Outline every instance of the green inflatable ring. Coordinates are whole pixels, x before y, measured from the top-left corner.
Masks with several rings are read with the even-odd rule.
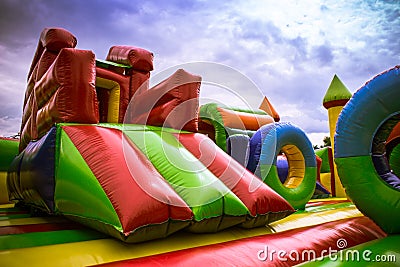
[[[304,132],[299,128],[290,123],[285,122],[283,123],[275,123],[263,126],[258,130],[262,132],[262,145],[259,163],[255,174],[259,173],[262,180],[283,197],[296,209],[304,209],[306,204],[310,199],[315,191],[317,171],[317,167],[315,155],[312,145]],[[279,178],[276,164],[277,156],[282,150],[288,159],[289,169],[289,173],[284,186]],[[294,185],[289,183],[294,180]]]
[[[375,77],[356,92],[344,108],[339,117],[336,130],[335,141],[335,159],[339,176],[347,194],[352,200],[361,212],[372,219],[387,233],[400,233],[400,191],[384,181],[378,173],[382,167],[373,162],[373,156],[385,157],[384,144],[391,130],[399,119],[400,107],[400,65]]]

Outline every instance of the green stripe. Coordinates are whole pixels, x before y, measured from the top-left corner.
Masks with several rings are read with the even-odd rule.
[[[38,246],[43,246],[57,244],[76,242],[99,239],[106,238],[106,236],[99,232],[87,229],[83,230],[67,230],[44,232],[40,232],[20,234],[0,236],[0,250],[12,249],[33,247]]]
[[[316,183],[315,181],[316,171],[316,167],[305,167],[305,171],[303,180],[297,187],[293,188],[288,188],[283,185],[279,178],[276,165],[271,165],[264,164],[260,166],[261,170],[262,177],[265,177],[264,182],[272,188],[286,200],[296,209],[303,209],[308,200],[309,200],[314,192]],[[267,175],[264,174],[267,173]]]
[[[92,219],[111,225],[121,232],[122,227],[114,208],[100,184],[77,149],[64,131],[59,134],[60,142],[56,162],[56,173],[55,204],[57,213],[79,216],[83,218],[90,218],[87,221],[89,225]]]
[[[328,204],[323,205],[319,206],[316,206],[306,207],[304,211],[302,210],[297,211],[299,212],[312,212],[312,213],[316,212],[320,212],[324,211],[340,209],[345,208],[354,207],[354,204],[351,202],[342,202],[344,203]]]
[[[179,142],[171,133],[150,131],[123,131],[150,160],[160,173],[191,208],[197,221],[222,215],[224,214],[237,216],[249,214],[248,210],[238,197],[234,194],[216,177],[195,157],[185,148]]]
[[[395,229],[399,230],[400,214],[399,210],[400,206],[399,197],[399,191],[395,189],[385,182],[381,178],[377,173],[373,164],[371,156],[348,157],[340,158],[335,158],[339,175],[342,183],[347,193],[362,213],[371,218],[386,232],[391,232]]]
[[[200,107],[199,117],[204,120],[210,121],[215,130],[215,141],[218,146],[225,151],[227,151],[226,143],[227,135],[225,129],[225,128],[222,117],[219,111],[217,110],[218,106],[216,103],[210,103],[204,105]]]
[[[32,217],[29,213],[27,214],[9,214],[6,216],[1,216],[0,219],[1,220],[18,219],[19,218],[28,218]]]
[[[320,172],[323,173],[327,173],[331,171],[330,169],[329,156],[329,149],[328,147],[324,147],[324,148],[319,149],[315,151],[315,154],[321,158],[322,160]]]
[[[400,177],[400,143],[393,148],[393,149],[390,155],[389,162],[390,166],[396,176]]]
[[[108,66],[114,66],[124,68],[131,68],[131,66],[118,63],[110,61],[96,59],[96,66],[101,67],[107,69],[110,67]]]
[[[225,109],[234,111],[239,112],[251,114],[264,115],[269,115],[268,113],[262,110],[258,109],[254,110],[248,109],[237,107],[221,106],[221,107]]]
[[[9,208],[0,208],[0,213],[5,212],[24,212],[29,213],[29,210],[25,208],[24,210],[24,208],[16,207],[11,207]]]
[[[15,156],[17,156],[19,152],[19,143],[20,142],[16,141],[1,139],[0,137],[0,171],[8,171],[10,165]]]

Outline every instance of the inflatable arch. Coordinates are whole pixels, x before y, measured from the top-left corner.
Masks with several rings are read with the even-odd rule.
[[[250,140],[250,157],[248,169],[252,171],[272,188],[287,200],[295,208],[300,209],[304,209],[305,205],[313,194],[315,190],[317,171],[316,157],[311,143],[302,130],[298,127],[290,123],[286,122],[284,123],[276,123],[263,126]],[[279,178],[277,167],[277,157],[282,151],[287,157],[289,169],[286,181],[282,184]]]
[[[393,128],[400,119],[400,104],[399,100],[400,86],[400,66],[397,66],[373,78],[357,91],[346,105],[340,115],[337,125],[335,137],[335,161],[338,167],[339,175],[348,195],[354,202],[360,210],[375,221],[388,233],[400,233],[400,179],[391,172],[385,153],[385,143]]]
[[[275,110],[267,109],[272,115],[262,110],[255,111],[222,107],[215,103],[210,103],[200,107],[200,115],[201,121],[209,126],[208,131],[204,131],[207,127],[202,126],[203,132],[213,136],[216,143],[219,147],[225,150],[237,160],[247,167],[247,169],[259,177],[288,201],[294,208],[303,209],[315,192],[317,168],[314,150],[310,141],[303,131],[299,128],[290,123],[275,122],[280,119]],[[284,184],[281,183],[277,171],[276,158],[281,150],[285,153],[289,162],[289,174]],[[264,99],[261,106],[267,105],[266,99]]]

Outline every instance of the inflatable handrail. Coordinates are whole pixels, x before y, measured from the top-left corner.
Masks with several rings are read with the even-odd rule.
[[[106,59],[107,61],[111,61],[117,63],[131,66],[134,69],[139,71],[148,72],[153,70],[153,53],[150,52],[142,48],[135,47],[131,46],[112,46],[110,49]]]
[[[25,106],[23,117],[27,119],[21,123],[21,133],[20,152],[24,149],[30,140],[39,138],[45,134],[55,123],[60,122],[99,123],[99,115],[96,91],[94,86],[95,80],[95,72],[93,71],[95,67],[94,56],[93,52],[86,50],[80,50],[72,48],[63,48],[49,69],[40,80],[36,82],[28,102]]]
[[[221,148],[226,151],[226,138],[233,133],[230,132],[236,133],[234,129],[242,130],[244,134],[247,131],[256,131],[262,126],[274,122],[273,118],[265,112],[261,110],[246,110],[244,109],[221,106],[215,103],[209,103],[200,107],[200,112],[199,117],[204,123],[200,125],[205,125],[205,123],[212,126],[214,129],[215,143]],[[202,131],[207,130],[204,128],[199,130]]]

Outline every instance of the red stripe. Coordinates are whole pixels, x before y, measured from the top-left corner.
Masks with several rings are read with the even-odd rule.
[[[202,134],[175,134],[180,142],[216,176],[243,202],[250,211],[251,215],[255,216],[258,214],[265,214],[269,212],[294,211],[290,204],[263,182],[251,173],[217,146],[208,138]]]
[[[111,202],[120,220],[125,232],[129,232],[134,230],[143,225],[166,223],[169,219],[178,220],[191,220],[192,216],[192,211],[172,189],[145,156],[131,143],[123,145],[122,137],[122,133],[119,129],[106,128],[97,126],[82,125],[78,126],[63,126],[63,129],[68,135],[86,162],[101,185]],[[133,165],[132,174],[127,165],[127,161]],[[180,206],[168,205],[171,201],[175,203],[179,202]],[[148,190],[153,190],[147,193],[141,188],[146,185]],[[162,198],[162,201],[157,200],[155,197]]]
[[[335,174],[335,170],[334,163],[333,152],[331,147],[329,147],[328,150],[328,157],[331,173],[331,192],[333,197],[336,197],[336,191]]]
[[[346,246],[341,248],[347,248],[379,238],[387,236],[373,221],[366,217],[355,217],[357,218],[345,219],[314,226],[299,228],[274,234],[270,234],[248,238],[227,242],[177,251],[135,259],[103,264],[97,266],[117,267],[140,266],[189,266],[193,267],[198,266],[255,266],[259,265],[290,266],[295,265],[314,258],[312,254],[305,254],[303,258],[300,257],[302,252],[313,251],[317,257],[323,255],[327,256],[329,249],[334,250],[340,250],[337,244],[338,239],[342,238],[347,242]],[[274,250],[273,259],[270,257],[264,261],[257,258],[267,256],[262,251],[268,252],[268,256]],[[281,254],[279,259],[277,253],[282,250],[287,254]],[[294,253],[300,253],[299,257]],[[312,256],[307,259],[308,255]],[[327,251],[322,254],[325,249]]]
[[[5,216],[17,214],[29,214],[29,211],[8,211],[6,212],[0,212],[0,216]]]
[[[26,225],[6,226],[0,227],[0,235],[22,234],[26,233],[41,232],[55,231],[64,230],[68,230],[79,229],[83,228],[83,226],[79,224],[71,222],[67,222],[63,223],[54,223],[34,224]]]

